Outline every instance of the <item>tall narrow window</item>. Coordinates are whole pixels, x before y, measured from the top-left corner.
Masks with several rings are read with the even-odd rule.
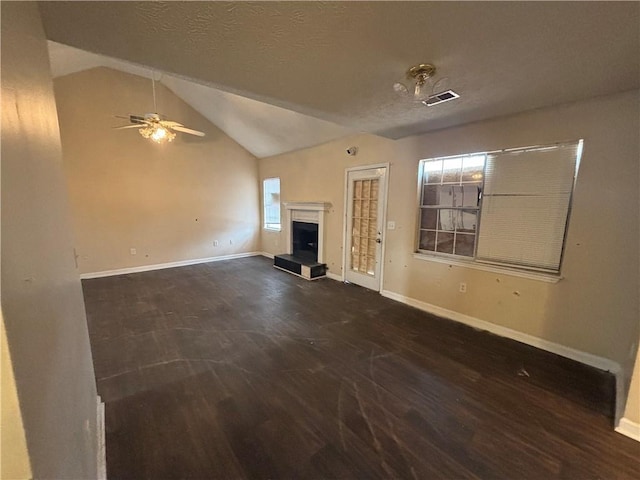
[[[263,181],[263,187],[264,229],[281,230],[280,194],[280,178],[268,178]]]

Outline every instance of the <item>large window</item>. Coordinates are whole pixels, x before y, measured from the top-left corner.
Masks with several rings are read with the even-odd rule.
[[[263,181],[263,186],[264,224],[264,228],[268,229],[277,230],[281,229],[280,191],[280,178],[268,178]]]
[[[421,161],[422,182],[419,250],[473,257],[475,249],[480,197],[486,155],[474,155]]]
[[[435,255],[455,256],[466,260],[555,273],[559,272],[574,182],[582,145],[582,141],[569,144],[421,160],[419,173],[420,193],[418,241],[417,252]]]

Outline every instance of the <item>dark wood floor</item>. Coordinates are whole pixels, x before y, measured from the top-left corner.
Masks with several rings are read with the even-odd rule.
[[[110,479],[219,478],[394,478],[427,479],[479,478],[534,479],[640,478],[640,444],[613,432],[611,424],[612,376],[544,352],[445,320],[395,302],[362,288],[325,279],[309,282],[272,268],[266,258],[257,257],[93,280],[83,282],[98,389],[106,404],[107,466]]]

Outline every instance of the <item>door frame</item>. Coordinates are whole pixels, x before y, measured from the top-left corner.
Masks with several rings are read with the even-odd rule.
[[[388,203],[388,196],[390,173],[390,161],[383,163],[379,163],[345,168],[344,181],[343,208],[343,214],[342,243],[343,249],[341,274],[340,278],[342,282],[346,282],[347,252],[350,247],[346,244],[350,238],[347,234],[347,226],[348,220],[347,218],[349,197],[348,199],[349,174],[350,172],[380,168],[386,168],[386,181],[382,192],[379,192],[379,199],[382,198],[384,203],[381,222],[382,240],[382,245],[380,259],[380,284],[378,292],[380,292],[384,289],[383,285],[384,273],[384,264],[386,248],[386,223]]]

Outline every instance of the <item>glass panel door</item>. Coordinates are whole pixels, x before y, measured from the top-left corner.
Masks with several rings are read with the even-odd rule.
[[[374,179],[354,180],[353,196],[352,200],[353,204],[351,239],[351,263],[350,268],[354,271],[373,276],[377,260],[377,254],[376,243],[379,239],[378,230],[378,206],[379,178]]]
[[[348,203],[347,207],[346,256],[345,280],[354,283],[376,290],[380,289],[380,274],[383,239],[383,223],[384,202],[386,187],[386,168],[372,168],[348,171],[347,194]]]

